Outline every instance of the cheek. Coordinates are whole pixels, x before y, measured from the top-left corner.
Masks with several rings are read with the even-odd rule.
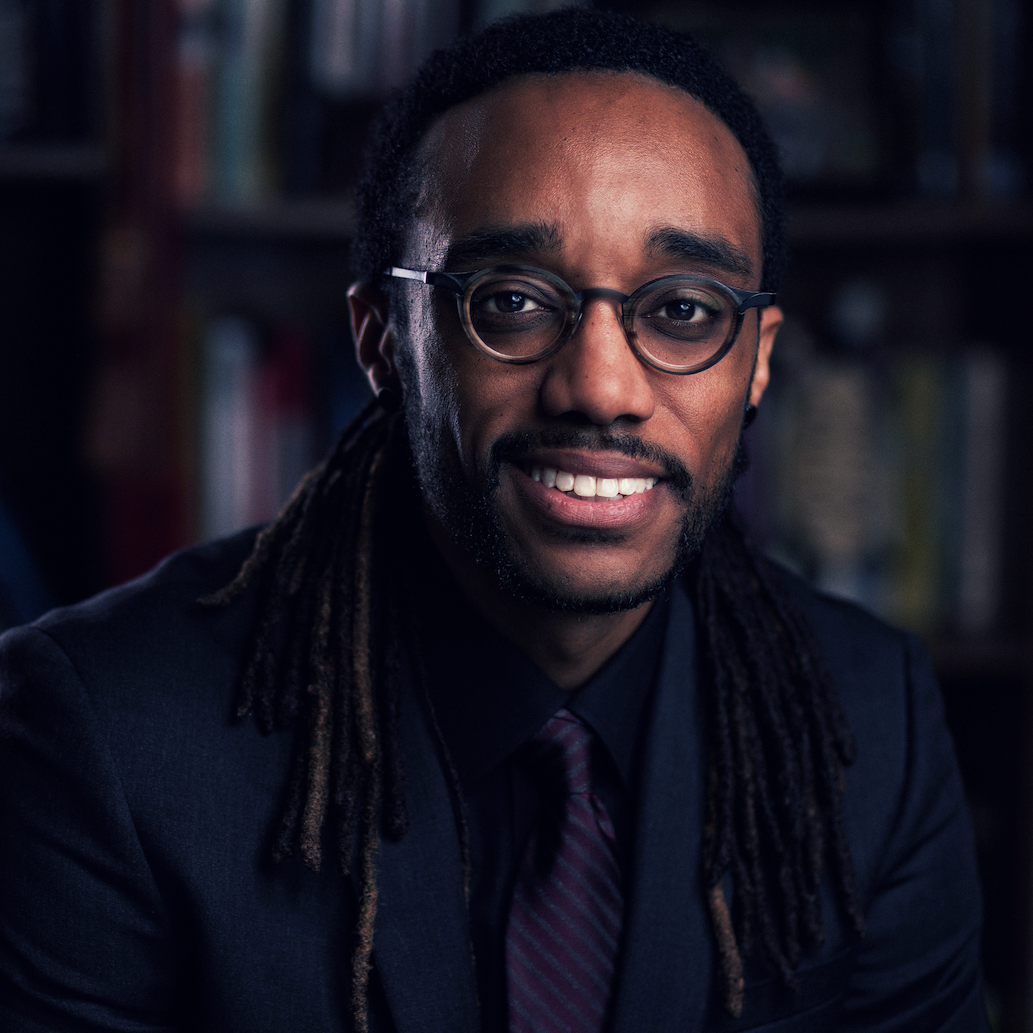
[[[535,374],[530,367],[505,366],[479,353],[453,325],[454,309],[442,311],[438,304],[412,308],[406,382],[414,407],[409,417],[418,419],[423,436],[432,438],[458,456],[460,464],[474,477],[478,468],[483,469],[492,445],[499,435],[521,423],[533,409],[535,387],[531,382]]]
[[[452,364],[448,360],[447,349],[436,328],[435,314],[428,298],[421,296],[410,305],[407,339],[399,354],[399,367],[407,399],[409,421],[417,424],[424,435],[430,434],[438,441],[449,433],[445,428],[454,426],[460,408],[459,395],[459,382]]]
[[[687,466],[703,484],[710,485],[723,476],[734,457],[741,431],[749,371],[735,371],[735,375],[729,376],[730,369],[717,376],[718,365],[713,376],[708,376],[711,371],[675,380],[665,394],[663,413],[671,423],[665,436],[679,441],[673,450],[680,453]]]
[[[492,446],[502,435],[515,430],[527,430],[537,425],[536,405],[540,371],[533,366],[508,366],[471,350],[456,372],[458,411],[458,430],[466,463],[484,472]]]

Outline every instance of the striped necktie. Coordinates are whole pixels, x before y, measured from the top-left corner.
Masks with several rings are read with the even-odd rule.
[[[533,745],[542,773],[563,797],[558,830],[547,828],[548,808],[532,836],[515,884],[506,936],[506,955],[510,1033],[601,1033],[607,1016],[624,910],[613,825],[603,803],[591,792],[591,731],[569,711],[561,708],[534,738]]]

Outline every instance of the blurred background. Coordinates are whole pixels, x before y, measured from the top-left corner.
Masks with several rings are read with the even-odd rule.
[[[350,198],[370,120],[387,94],[434,48],[507,12],[557,6],[529,0],[0,0],[0,629],[139,574],[174,549],[268,518],[367,396],[352,356],[345,301],[352,222]],[[986,902],[985,958],[991,1005],[999,1030],[1033,1032],[1033,601],[1033,484],[1029,310],[1033,277],[1033,12],[1026,0],[874,0],[694,3],[597,3],[698,32],[756,98],[782,150],[791,190],[792,269],[782,299],[789,320],[777,344],[775,380],[750,435],[751,469],[739,486],[739,507],[763,546],[817,584],[921,633],[934,653],[972,807]]]

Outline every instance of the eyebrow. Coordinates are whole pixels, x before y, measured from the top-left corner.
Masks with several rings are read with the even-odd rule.
[[[560,251],[563,238],[557,227],[544,223],[529,223],[514,226],[488,227],[475,230],[452,242],[445,254],[445,269],[453,269],[458,265],[473,264],[491,259],[529,257],[542,253]],[[754,274],[754,264],[748,255],[723,238],[696,234],[670,227],[651,232],[647,240],[647,250],[652,254],[701,262],[723,271],[749,278]]]
[[[473,263],[495,258],[531,256],[538,253],[559,251],[561,244],[561,235],[556,227],[543,223],[531,223],[502,227],[487,227],[475,230],[452,242],[445,254],[446,269],[452,269],[455,265]]]
[[[653,254],[702,262],[726,272],[751,277],[754,272],[754,264],[750,257],[723,238],[704,236],[669,227],[652,232],[647,241],[647,250]]]

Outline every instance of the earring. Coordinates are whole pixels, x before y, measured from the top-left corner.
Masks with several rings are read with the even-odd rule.
[[[745,428],[750,426],[754,421],[758,411],[757,406],[748,403],[745,407],[743,421],[743,427]]]
[[[381,387],[376,394],[377,401],[386,412],[391,413],[398,411],[401,407],[402,403],[401,395],[396,391],[389,387]]]

